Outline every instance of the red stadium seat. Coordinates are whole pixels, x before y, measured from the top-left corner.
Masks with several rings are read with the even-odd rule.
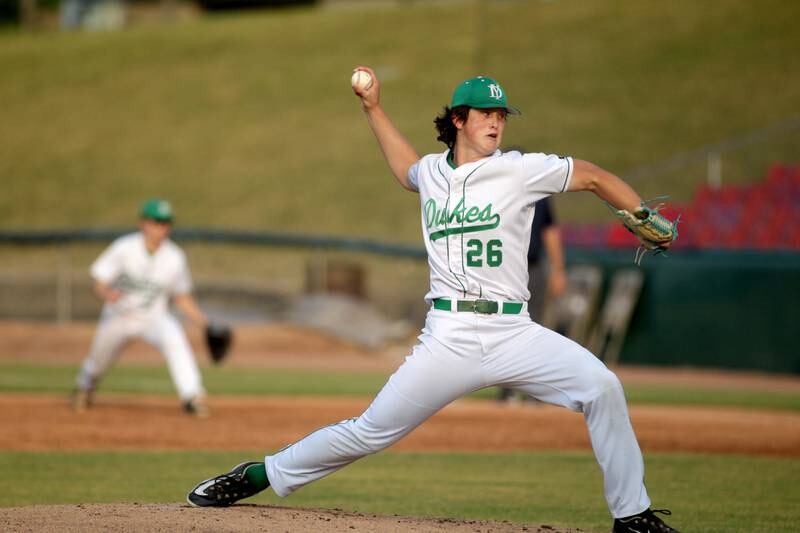
[[[679,238],[674,246],[682,248],[787,249],[800,250],[800,164],[776,164],[769,167],[762,182],[748,185],[728,184],[716,189],[704,184],[698,185],[691,203],[687,205],[666,204],[660,212],[672,221],[680,217],[681,222],[678,227]],[[619,223],[612,223],[601,226],[571,226],[561,231],[566,243],[582,246],[594,246],[603,245],[615,248],[626,248],[638,246],[638,240]]]

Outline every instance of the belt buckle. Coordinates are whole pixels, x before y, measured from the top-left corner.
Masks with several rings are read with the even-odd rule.
[[[474,313],[487,314],[493,314],[498,312],[499,306],[497,302],[485,299],[475,299],[472,305],[472,309]]]

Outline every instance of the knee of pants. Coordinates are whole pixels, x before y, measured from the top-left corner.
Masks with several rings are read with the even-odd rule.
[[[357,455],[366,455],[381,451],[399,440],[407,432],[400,428],[389,428],[379,427],[371,423],[363,416],[352,420],[338,427],[340,433],[342,446],[339,452],[345,455],[349,455],[353,453]]]
[[[594,393],[593,395],[595,398],[603,395],[624,395],[622,384],[616,375],[611,371],[606,368],[599,368],[593,372],[591,377],[593,384]]]

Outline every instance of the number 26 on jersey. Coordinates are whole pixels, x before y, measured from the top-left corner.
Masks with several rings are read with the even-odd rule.
[[[473,267],[480,267],[484,265],[484,261],[487,266],[492,267],[497,267],[501,265],[503,260],[502,249],[502,241],[498,239],[489,240],[485,245],[480,239],[470,239],[467,243],[467,251],[466,255],[467,261],[467,265]]]

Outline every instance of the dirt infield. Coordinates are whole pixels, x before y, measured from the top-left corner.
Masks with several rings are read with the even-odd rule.
[[[202,443],[202,449],[278,449],[319,427],[357,415],[368,405],[370,398],[251,397],[213,397],[210,402],[213,416],[206,419],[189,418],[179,411],[176,400],[166,397],[100,395],[96,407],[80,416],[71,412],[64,396],[37,394],[0,394],[0,427],[15,429],[0,432],[0,450],[98,450],[195,449]],[[483,401],[460,400],[444,409],[392,448],[401,451],[507,451],[561,449],[590,450],[590,445],[582,416],[557,407],[505,406]],[[630,413],[643,451],[676,452],[732,453],[769,456],[800,457],[800,414],[790,412],[742,411],[733,409],[653,406],[632,406]],[[239,435],[234,442],[226,436],[231,434]],[[244,434],[236,429],[242,427],[250,428]]]
[[[540,526],[493,521],[438,519],[423,519],[411,517],[371,515],[338,510],[300,509],[275,506],[239,505],[225,509],[196,509],[180,504],[93,504],[85,505],[35,506],[5,509],[0,517],[0,530],[8,532],[37,531],[41,533],[84,532],[105,532],[138,533],[143,531],[165,533],[186,531],[216,533],[236,533],[244,531],[297,532],[337,532],[341,531],[377,533],[414,532],[427,533],[500,533],[522,532],[535,533],[579,533],[581,529],[559,529],[545,525]]]
[[[201,441],[203,449],[276,449],[329,422],[359,415],[371,398],[255,397],[211,396],[212,417],[198,420],[181,414],[173,397],[136,395],[99,395],[96,407],[80,416],[71,412],[62,394],[0,394],[0,450],[181,450],[197,448]],[[3,509],[0,525],[2,531],[229,531],[260,530],[293,532],[318,531],[453,531],[488,532],[525,531],[554,533],[578,530],[557,530],[548,526],[362,515],[335,510],[303,510],[273,506],[244,505],[224,510],[194,510],[182,505],[115,504],[111,505],[39,506]],[[559,449],[590,450],[588,436],[581,415],[550,406],[512,406],[462,399],[450,405],[392,448],[399,451],[509,451]],[[797,413],[726,408],[649,406],[635,405],[629,410],[643,451],[727,453],[800,458],[800,417]],[[303,368],[391,372],[406,353],[405,345],[370,354],[333,338],[285,325],[239,327],[230,365],[247,368]],[[58,326],[48,324],[0,323],[0,361],[79,363],[91,339],[93,324]],[[725,389],[800,391],[798,378],[741,373],[623,368],[616,371],[624,383],[667,383]],[[126,352],[121,363],[163,364],[159,354],[139,343]],[[251,428],[232,443],[226,436],[243,426]],[[199,354],[202,348],[195,332],[191,339]]]

